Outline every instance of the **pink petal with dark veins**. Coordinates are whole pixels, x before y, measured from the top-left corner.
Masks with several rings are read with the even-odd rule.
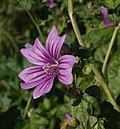
[[[32,47],[21,49],[21,51],[22,55],[26,57],[28,61],[34,64],[39,65],[44,65],[45,63],[49,63],[51,59],[51,58],[45,49],[40,42],[38,38],[36,38],[34,45]]]
[[[73,80],[73,76],[71,72],[71,69],[70,71],[67,75],[63,75],[59,74],[58,77],[59,81],[64,84],[67,85],[68,85],[72,84]]]
[[[75,65],[76,59],[74,56],[70,55],[63,55],[65,56],[61,56],[58,60],[60,69],[61,68],[69,68],[73,67],[74,63]]]
[[[59,59],[59,71],[58,78],[60,82],[66,85],[70,85],[73,81],[72,68],[76,61],[76,58],[74,56],[70,55],[63,55],[65,56],[61,56]]]
[[[60,51],[66,37],[66,35],[61,36],[63,37],[58,36],[58,33],[56,27],[53,27],[51,31],[50,30],[50,34],[49,34],[47,39],[46,42],[46,48],[50,55],[55,59],[57,59],[59,57]]]
[[[33,93],[33,97],[34,99],[38,98],[42,95],[48,93],[51,89],[53,85],[54,78],[52,78],[47,80],[46,80],[41,83],[39,87],[38,85],[34,90]]]
[[[30,78],[32,79],[25,82],[26,83],[22,83],[20,84],[22,89],[29,89],[39,86],[39,87],[44,85],[42,84],[48,82],[48,80],[50,80],[55,77],[51,76],[50,76],[45,73],[43,74],[39,75],[35,77],[35,75],[33,78],[32,73],[30,77],[29,75],[29,80]],[[36,73],[36,75],[37,75],[37,74]]]
[[[45,73],[41,67],[42,66],[32,66],[34,67],[30,67],[25,69],[21,71],[18,75],[19,78],[26,82],[30,82],[33,78],[40,76],[41,74],[45,74]]]

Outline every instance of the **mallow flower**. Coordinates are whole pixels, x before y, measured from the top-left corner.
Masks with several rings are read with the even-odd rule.
[[[62,55],[61,57],[60,53],[62,46],[66,37],[66,33],[62,36],[58,36],[58,32],[56,28],[57,27],[53,27],[50,32],[47,38],[46,43],[44,48],[38,38],[36,38],[34,43],[33,45],[26,48],[24,48],[20,50],[22,54],[28,61],[34,65],[34,66],[27,68],[20,72],[18,76],[23,82],[20,84],[22,89],[29,89],[34,88],[33,93],[33,97],[34,99],[38,98],[42,95],[49,92],[53,86],[53,83],[56,76],[60,82],[66,85],[70,85],[73,81],[72,69],[75,62],[76,62],[76,58],[72,55]]]
[[[108,17],[108,9],[103,6],[101,6],[101,8],[100,6],[98,10],[100,11],[102,17],[103,23],[105,27],[108,27],[113,25],[110,21]]]
[[[66,115],[66,119],[69,123],[71,121],[72,117],[72,115],[68,113]]]
[[[50,8],[53,8],[57,6],[57,4],[53,1],[55,0],[42,0],[42,2],[44,2],[48,4]]]

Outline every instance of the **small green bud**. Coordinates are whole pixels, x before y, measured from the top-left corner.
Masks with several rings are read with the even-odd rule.
[[[82,68],[82,72],[86,75],[90,73],[91,71],[91,67],[89,65],[85,65],[83,69]]]

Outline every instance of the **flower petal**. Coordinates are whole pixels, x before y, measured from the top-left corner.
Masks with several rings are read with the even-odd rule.
[[[36,82],[26,83],[22,83],[24,82],[20,83],[21,88],[24,89],[30,89],[35,87],[41,82],[37,81]]]
[[[66,71],[68,74],[65,75],[61,75],[65,73],[65,72],[61,74],[59,73],[58,78],[61,83],[65,84],[65,85],[69,85],[72,84],[73,81],[73,76],[71,71],[73,71],[70,69],[70,70],[66,69]],[[70,71],[68,72],[68,71]],[[60,71],[59,71],[60,72]]]
[[[38,80],[32,80],[34,81],[22,83],[20,84],[22,89],[30,89],[38,86],[42,86],[43,84],[43,82],[45,82],[51,79],[53,77],[49,76],[46,75],[47,76],[45,76],[45,75],[41,76],[38,78],[36,79]]]
[[[100,11],[102,18],[104,26],[107,27],[111,25],[112,25],[112,24],[109,19],[108,16],[108,9],[106,7],[103,6],[99,7],[98,11],[99,10]]]
[[[24,83],[22,83],[20,84],[22,89],[29,89],[37,86],[43,84],[43,82],[45,82],[51,79],[52,78],[54,77],[52,76],[50,76],[44,72],[44,70],[39,66],[35,66],[25,69],[18,74],[20,75],[18,75],[21,80],[22,78],[22,80],[26,82]]]
[[[29,81],[33,80],[33,78],[35,78],[44,74],[45,74],[45,73],[41,67],[42,66],[32,66],[34,67],[30,67],[25,69],[21,71],[18,75],[19,78],[26,82],[31,82]]]
[[[46,49],[49,51],[52,46],[52,45],[54,42],[58,37],[58,32],[55,26],[53,26],[47,38],[46,43]]]
[[[59,68],[61,68],[65,69],[73,67],[74,63],[75,65],[76,59],[74,56],[70,55],[63,55],[65,56],[61,56],[58,60],[59,64]]]
[[[60,51],[66,37],[66,35],[61,36],[63,37],[58,36],[58,32],[55,26],[54,25],[50,32],[46,41],[46,48],[50,55],[55,59],[57,59],[59,56]]]
[[[69,123],[71,121],[72,117],[72,115],[68,113],[66,115],[66,119]]]
[[[54,78],[52,78],[47,80],[46,80],[41,83],[39,87],[38,85],[34,90],[33,93],[33,97],[34,99],[38,98],[42,95],[49,92],[51,89],[53,85]]]
[[[72,68],[75,62],[76,62],[76,58],[74,56],[70,55],[63,55],[65,56],[61,56],[58,60],[59,64],[59,71],[58,78],[60,82],[66,85],[70,85],[73,81]]]
[[[59,68],[59,74],[64,76],[67,75],[72,72],[72,68],[65,69]]]
[[[22,55],[26,57],[28,61],[34,64],[39,65],[44,65],[45,63],[49,63],[50,62],[50,58],[51,58],[45,49],[40,42],[38,38],[36,38],[34,45],[31,47],[26,48],[22,49],[21,50]]]
[[[103,17],[107,17],[108,13],[108,9],[103,6],[99,7],[98,11],[99,10]]]
[[[65,34],[61,37],[59,37],[53,45],[52,50],[53,54],[52,52],[53,56],[53,57],[58,58],[60,53],[60,51],[65,40],[66,36],[66,34]]]

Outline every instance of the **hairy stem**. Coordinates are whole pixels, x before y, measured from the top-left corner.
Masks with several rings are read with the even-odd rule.
[[[44,40],[44,36],[43,36],[41,31],[38,25],[29,11],[27,9],[27,13],[33,23],[37,30],[42,42],[46,41]]]
[[[95,64],[90,64],[90,66],[96,77],[97,77],[101,84],[101,86],[104,90],[107,96],[108,96],[108,100],[109,100],[116,110],[120,111],[119,107],[116,102],[110,91],[110,90],[101,74],[100,73],[94,65]],[[68,0],[68,11],[71,22],[75,33],[77,38],[80,45],[85,46],[85,45],[81,37],[81,34],[78,28],[78,26],[75,18],[73,14],[73,4],[72,0]]]
[[[95,75],[100,82],[101,86],[105,92],[108,97],[109,101],[110,103],[111,101],[111,103],[117,111],[120,111],[119,107],[116,102],[110,90],[105,81],[103,77],[100,73],[96,68],[94,64],[90,64],[90,66],[92,69]]]
[[[110,56],[111,50],[113,45],[118,31],[120,26],[120,23],[117,27],[116,26],[112,36],[108,49],[103,63],[102,69],[102,73],[105,74],[105,70],[108,62],[108,60]]]
[[[25,108],[24,114],[23,115],[23,120],[25,118],[29,108],[31,100],[32,100],[32,93],[31,91],[29,98],[27,102],[27,104]]]
[[[68,0],[68,13],[73,27],[75,34],[80,45],[85,46],[85,45],[81,37],[81,35],[76,21],[75,17],[73,13],[73,8],[72,4],[73,6],[72,0]]]

